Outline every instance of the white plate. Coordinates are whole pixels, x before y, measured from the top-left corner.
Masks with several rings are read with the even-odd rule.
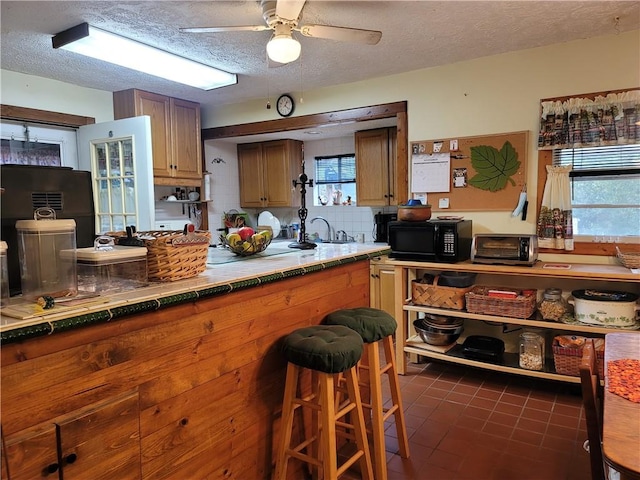
[[[259,214],[258,219],[258,225],[270,226],[272,229],[274,238],[280,235],[281,223],[270,211],[264,211]]]

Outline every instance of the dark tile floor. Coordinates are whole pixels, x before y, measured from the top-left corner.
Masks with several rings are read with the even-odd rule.
[[[400,377],[401,388],[410,446],[410,459],[403,459],[398,455],[396,433],[393,422],[387,425],[386,438],[389,480],[586,480],[590,478],[588,453],[582,448],[587,436],[579,385],[534,379],[450,364],[430,362],[422,364],[410,363],[406,375]]]

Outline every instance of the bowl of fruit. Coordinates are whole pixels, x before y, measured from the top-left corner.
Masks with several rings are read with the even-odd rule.
[[[252,227],[244,226],[237,230],[237,232],[232,232],[225,235],[220,235],[221,243],[232,252],[237,255],[244,256],[249,256],[264,251],[271,242],[272,238],[271,232],[267,230],[263,230],[256,232]]]

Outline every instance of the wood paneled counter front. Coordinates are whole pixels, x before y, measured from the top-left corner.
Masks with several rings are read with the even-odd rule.
[[[279,351],[280,339],[298,327],[320,323],[325,315],[337,309],[369,305],[369,258],[389,252],[386,244],[321,245],[317,248],[217,265],[196,278],[148,287],[110,297],[108,303],[86,305],[27,320],[2,317],[1,382],[2,478],[18,479],[62,476],[66,479],[160,478],[265,479],[271,476],[273,447],[278,434],[286,363]],[[289,478],[301,478],[301,470],[291,467]]]

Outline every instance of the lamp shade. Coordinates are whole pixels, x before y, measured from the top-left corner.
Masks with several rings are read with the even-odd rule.
[[[274,61],[280,63],[289,63],[294,61],[299,58],[301,51],[301,44],[289,34],[275,34],[269,42],[268,42],[266,47],[269,58]]]

